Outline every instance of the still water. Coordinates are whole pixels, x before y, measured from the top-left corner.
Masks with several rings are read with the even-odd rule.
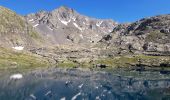
[[[158,72],[138,72],[112,71],[108,72],[102,71],[83,71],[79,69],[51,69],[47,70],[39,70],[32,72],[26,74],[22,73],[23,77],[20,79],[12,79],[9,77],[17,72],[1,75],[0,82],[0,100],[170,100],[170,80],[169,75],[163,75]]]

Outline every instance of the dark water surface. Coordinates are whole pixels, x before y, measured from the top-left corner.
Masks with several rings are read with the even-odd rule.
[[[11,73],[6,75],[1,75],[0,80],[0,100],[170,100],[170,75],[163,75],[157,72],[141,72],[143,73],[136,72],[114,71],[106,72],[88,71],[84,71],[76,69],[69,69],[71,70],[63,69],[50,69],[48,70],[30,72],[32,73],[23,74],[23,78],[18,80],[10,79],[10,75],[15,73]]]

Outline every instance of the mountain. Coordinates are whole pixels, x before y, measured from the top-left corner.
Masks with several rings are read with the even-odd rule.
[[[103,68],[109,67],[114,68],[121,67],[134,69],[139,67],[144,66],[148,68],[155,69],[152,67],[170,67],[170,15],[163,15],[146,18],[140,20],[132,23],[128,23],[120,24],[114,21],[105,19],[97,19],[88,17],[80,14],[74,10],[70,8],[63,6],[50,12],[42,11],[24,16],[21,16],[10,10],[4,7],[0,7],[0,64],[0,68],[4,66],[10,67],[14,65],[22,68],[28,68],[44,66],[71,67],[77,67],[94,68],[98,67]]]
[[[59,44],[78,43],[88,43],[86,44],[96,43],[105,35],[113,31],[114,27],[116,27],[118,24],[115,22],[111,20],[104,20],[92,18],[82,15],[78,13],[74,10],[70,8],[62,6],[63,7],[61,7],[50,12],[42,11],[39,12],[34,14],[30,14],[25,17],[27,19],[28,23],[32,25],[36,31],[44,35],[48,41],[49,41],[54,44]]]
[[[130,24],[120,24],[116,27],[114,29],[112,33],[105,36],[103,38],[100,42],[100,43],[105,42],[103,43],[108,44],[108,48],[111,47],[115,46],[115,47],[119,48],[120,52],[122,51],[126,51],[136,53],[143,53],[152,54],[150,53],[156,54],[160,54],[169,55],[170,53],[170,15],[161,15],[159,16],[151,17],[149,18],[145,18]]]
[[[41,38],[40,34],[35,31],[32,26],[28,24],[24,18],[24,17],[18,15],[14,12],[6,8],[2,7],[0,7],[0,45],[10,48],[19,46],[23,46],[27,48],[39,45],[41,44]]]

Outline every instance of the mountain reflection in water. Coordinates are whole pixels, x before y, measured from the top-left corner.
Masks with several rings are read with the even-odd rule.
[[[28,74],[24,74],[22,79],[13,80],[15,79],[10,79],[10,75],[3,75],[0,79],[0,100],[166,100],[170,99],[170,80],[169,75],[162,75],[158,73],[151,72],[145,73],[132,72],[127,75],[120,74],[120,71],[111,73],[109,72],[85,71],[74,69],[67,70],[65,69],[51,69],[46,71],[38,71],[32,72]],[[152,78],[152,80],[148,78]]]

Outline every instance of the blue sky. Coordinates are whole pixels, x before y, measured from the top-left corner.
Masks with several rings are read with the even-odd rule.
[[[70,7],[76,10],[80,13],[91,17],[100,18],[104,19],[102,18],[112,19],[119,22],[123,23],[124,22],[132,22],[142,18],[145,17],[163,14],[170,14],[170,0],[0,0],[0,5],[3,6],[4,6],[13,10],[19,14],[24,15],[30,13],[36,12],[40,10],[45,10],[50,11],[63,5],[66,6]]]

